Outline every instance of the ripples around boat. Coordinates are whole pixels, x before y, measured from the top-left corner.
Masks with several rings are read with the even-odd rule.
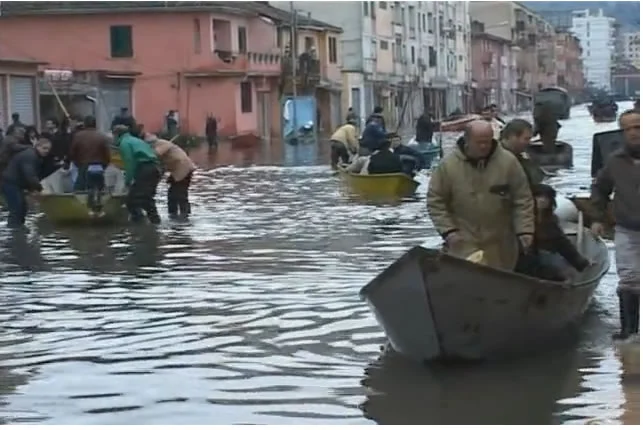
[[[579,345],[524,362],[471,368],[429,370],[379,350],[385,339],[373,316],[357,295],[359,288],[414,244],[427,241],[440,242],[430,224],[423,199],[394,206],[361,205],[342,196],[337,180],[321,162],[318,148],[263,147],[263,154],[279,155],[285,166],[223,167],[199,170],[193,185],[193,217],[188,223],[165,222],[157,229],[145,226],[95,230],[55,229],[32,215],[28,233],[11,235],[3,229],[0,238],[2,303],[0,349],[0,418],[4,423],[115,424],[357,424],[375,421],[383,424],[524,423],[607,423],[627,421],[625,411],[638,411],[638,384],[629,376],[639,368],[612,347],[608,336],[616,324],[613,292],[616,278],[613,268],[603,282]],[[576,168],[552,179],[557,186],[572,191],[588,184],[592,133],[615,125],[593,125],[582,105],[563,126],[561,138],[574,144]],[[248,148],[234,162],[263,165]],[[196,153],[195,159],[203,168],[212,162]],[[423,177],[419,193],[425,193],[428,179]]]

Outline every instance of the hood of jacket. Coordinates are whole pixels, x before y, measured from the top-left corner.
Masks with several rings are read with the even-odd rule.
[[[480,158],[473,158],[467,155],[465,147],[465,141],[464,137],[460,137],[456,143],[457,148],[456,155],[461,159],[469,163],[474,167],[478,168],[479,167],[486,168],[490,160],[493,158],[497,151],[499,145],[497,140],[493,139],[492,142],[492,147],[489,153],[486,157]]]

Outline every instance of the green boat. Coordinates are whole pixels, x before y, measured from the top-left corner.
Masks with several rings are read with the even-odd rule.
[[[123,172],[110,164],[105,171],[105,192],[101,197],[101,210],[97,212],[88,206],[88,194],[84,192],[74,192],[71,175],[60,169],[40,182],[44,189],[38,199],[40,208],[46,219],[55,224],[111,224],[126,221],[128,214],[125,205],[127,193]]]

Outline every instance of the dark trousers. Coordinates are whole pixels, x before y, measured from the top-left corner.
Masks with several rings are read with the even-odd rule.
[[[344,164],[348,164],[350,160],[350,155],[346,147],[343,143],[337,141],[331,140],[331,167],[336,168],[338,164],[340,159]]]
[[[143,220],[143,210],[150,221],[155,224],[160,223],[160,218],[156,207],[155,200],[156,191],[161,175],[160,171],[157,165],[153,163],[145,163],[137,166],[136,172],[134,176],[134,180],[130,187],[126,204],[133,221],[137,222]]]
[[[208,145],[209,148],[213,148],[217,146],[218,143],[216,135],[209,135],[211,136],[206,136],[206,138]]]
[[[2,184],[2,192],[9,215],[7,221],[7,226],[13,228],[23,226],[25,222],[28,209],[27,200],[23,190],[18,186],[14,184],[6,182]]]
[[[86,191],[88,195],[87,203],[89,208],[93,210],[100,210],[101,206],[101,196],[105,187],[105,182],[104,171],[91,171],[87,165],[78,166],[78,175],[74,187],[74,191]]]
[[[192,172],[181,181],[175,181],[171,174],[168,179],[169,189],[168,187],[167,203],[169,215],[174,216],[178,215],[179,213],[184,216],[188,216],[191,212],[189,200],[189,187],[191,182],[192,174]]]

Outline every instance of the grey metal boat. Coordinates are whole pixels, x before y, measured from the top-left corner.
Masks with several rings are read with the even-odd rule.
[[[571,282],[563,284],[529,277],[516,273],[497,270],[448,255],[437,249],[429,249],[418,246],[411,249],[361,290],[360,294],[371,307],[378,321],[383,328],[393,349],[410,358],[422,361],[445,359],[481,360],[512,357],[543,348],[569,329],[574,329],[581,320],[601,279],[610,267],[606,244],[585,228],[577,229],[574,223],[564,230],[571,240],[576,241],[579,249],[593,264],[581,274],[570,268]]]

